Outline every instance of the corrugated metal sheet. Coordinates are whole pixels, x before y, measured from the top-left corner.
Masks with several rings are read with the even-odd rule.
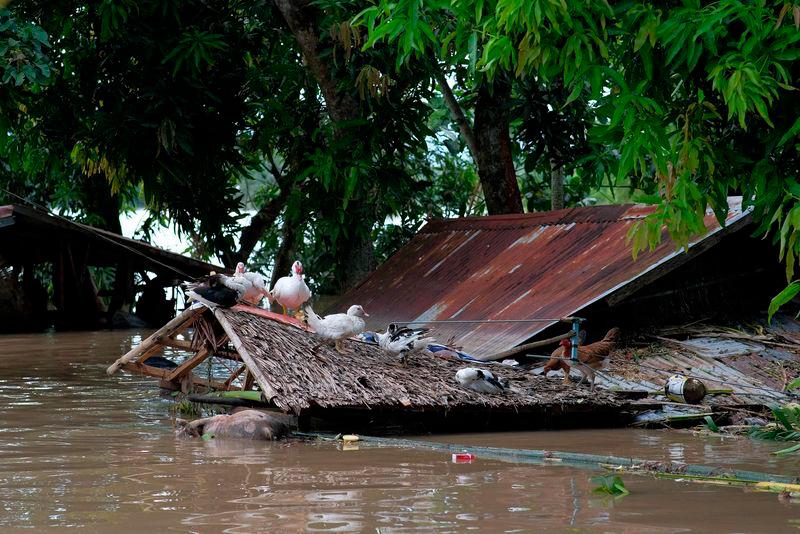
[[[588,305],[617,291],[646,273],[679,257],[674,244],[667,239],[654,251],[641,254],[634,262],[625,238],[632,225],[651,212],[652,208],[638,205],[615,205],[577,208],[542,213],[433,221],[428,224],[406,245],[361,284],[342,297],[335,308],[343,309],[352,303],[361,304],[371,315],[369,327],[382,328],[392,321],[515,319],[557,318],[576,314]],[[452,335],[465,350],[480,357],[508,349],[528,339],[554,323],[440,324],[436,326],[440,340]],[[747,222],[749,213],[741,211],[741,198],[731,198],[726,230]],[[695,242],[692,247],[722,230],[713,215],[708,213],[705,221],[710,233]]]
[[[793,375],[792,369],[800,366],[800,356],[789,350],[767,347],[754,342],[740,343],[723,338],[710,336],[681,341],[673,340],[666,346],[648,350],[649,354],[639,361],[626,358],[622,351],[616,351],[612,356],[611,360],[597,376],[596,382],[599,387],[627,390],[663,391],[666,380],[674,373],[698,378],[710,389],[731,389],[732,395],[708,396],[705,402],[728,404],[767,404],[787,402],[790,398],[783,390]],[[578,378],[580,373],[572,373]]]

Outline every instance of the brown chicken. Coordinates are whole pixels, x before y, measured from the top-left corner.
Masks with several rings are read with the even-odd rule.
[[[620,329],[615,327],[611,329],[601,341],[578,347],[578,359],[580,363],[575,368],[582,373],[581,383],[587,379],[591,382],[591,388],[593,392],[596,372],[593,370],[601,367],[605,359],[615,347],[620,335]],[[563,339],[559,347],[551,354],[552,359],[548,360],[543,369],[542,375],[546,375],[550,371],[561,369],[564,373],[564,382],[569,383],[570,366],[568,362],[558,358],[569,358],[571,353],[571,343],[569,339]]]

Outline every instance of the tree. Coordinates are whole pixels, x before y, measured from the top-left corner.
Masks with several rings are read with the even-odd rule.
[[[800,122],[796,114],[798,94],[791,84],[798,74],[800,5],[773,1],[752,3],[738,0],[668,2],[625,1],[612,4],[600,2],[560,2],[496,0],[492,2],[440,1],[422,3],[417,0],[383,1],[365,10],[357,19],[369,29],[369,44],[391,43],[400,50],[402,63],[421,60],[432,53],[459,63],[469,62],[471,75],[500,80],[512,73],[519,79],[563,86],[567,92],[566,105],[577,101],[594,116],[588,134],[594,146],[586,172],[594,170],[595,187],[610,179],[656,189],[658,193],[643,199],[654,203],[657,211],[630,234],[634,252],[656,245],[664,225],[680,247],[704,229],[702,219],[709,205],[722,222],[728,210],[727,195],[731,192],[743,193],[746,206],[751,206],[763,232],[773,228],[791,279],[800,246],[800,198],[797,177]]]

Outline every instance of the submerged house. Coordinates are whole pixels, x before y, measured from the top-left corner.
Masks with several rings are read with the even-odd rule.
[[[146,243],[19,205],[0,205],[0,330],[10,331],[40,329],[54,324],[66,328],[92,328],[111,325],[115,313],[135,305],[137,314],[149,324],[161,324],[175,314],[175,299],[167,299],[164,290],[192,277],[202,276],[219,267],[184,256],[166,251]],[[106,295],[100,292],[93,268],[113,267],[117,282]],[[134,276],[140,274],[141,287],[134,286]]]
[[[783,274],[770,243],[754,237],[750,212],[741,209],[741,198],[731,198],[726,224],[722,227],[711,212],[704,218],[708,231],[679,252],[669,240],[634,260],[625,238],[631,226],[651,212],[652,207],[633,205],[585,207],[542,213],[433,221],[370,276],[344,296],[328,311],[339,312],[356,302],[369,312],[368,328],[381,331],[391,322],[433,326],[440,342],[450,338],[464,352],[482,360],[513,351],[522,344],[568,333],[564,317],[584,317],[589,342],[599,339],[610,326],[621,326],[624,331],[691,323],[699,319],[735,317],[765,309],[771,296],[782,286]],[[311,350],[317,340],[301,323],[257,308],[238,306],[228,309],[189,309],[113,364],[108,372],[124,369],[160,378],[162,387],[191,391],[200,388],[261,391],[261,402],[309,421],[333,413],[356,413],[385,421],[389,414],[438,418],[435,424],[485,412],[496,422],[511,419],[522,426],[584,416],[584,422],[618,419],[639,408],[607,391],[578,388],[530,372],[530,367],[491,367],[511,379],[512,389],[502,394],[479,394],[457,387],[453,373],[468,364],[455,358],[415,357],[406,369],[374,346],[355,341],[347,342],[354,354],[345,357],[324,347],[318,355]],[[759,404],[785,397],[780,383],[769,383],[760,373],[759,358],[786,361],[787,378],[800,374],[800,325],[784,324],[782,332],[763,332],[762,347],[773,352],[756,353],[757,346],[741,342],[735,355],[742,357],[742,346],[750,347],[749,364],[739,365],[710,344],[687,339],[666,339],[667,348],[646,367],[625,354],[611,355],[616,365],[597,382],[607,388],[650,395],[657,391],[670,373],[701,374],[711,387],[731,393],[724,402]],[[524,363],[530,350],[514,356]],[[547,355],[554,346],[540,348]]]

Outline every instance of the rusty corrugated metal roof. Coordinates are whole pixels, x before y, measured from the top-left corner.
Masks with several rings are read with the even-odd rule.
[[[625,238],[632,225],[652,211],[652,207],[639,205],[611,205],[575,208],[549,212],[433,221],[425,225],[414,238],[358,286],[343,296],[335,308],[344,308],[351,303],[362,304],[370,315],[369,328],[383,328],[391,321],[515,319],[557,318],[577,314],[588,305],[617,291],[654,269],[676,259],[679,253],[667,238],[654,251],[643,253],[634,262]],[[439,340],[453,335],[464,350],[477,356],[486,356],[515,346],[555,323],[471,324],[437,324],[436,329]],[[731,197],[726,231],[749,221],[749,212],[741,212],[741,197]],[[689,250],[722,230],[710,211],[705,219],[709,233],[693,242]]]

